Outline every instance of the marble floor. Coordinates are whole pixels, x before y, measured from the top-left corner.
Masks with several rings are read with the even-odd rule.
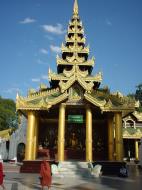
[[[64,177],[56,178],[58,177],[53,177],[51,190],[120,190],[127,190],[125,189],[132,190],[140,190],[142,187],[142,170],[141,170],[135,165],[130,165],[128,166],[129,176],[126,178],[122,178],[114,176],[102,176],[99,178],[95,178],[91,179],[83,178],[82,179],[80,175],[78,178],[70,178]],[[5,178],[4,182],[6,189],[7,190],[40,190],[41,188],[39,181],[39,175],[37,174],[22,174],[18,172],[18,168],[17,170],[13,167],[7,166],[7,168],[5,172]],[[0,189],[2,189],[1,186]],[[45,190],[47,189],[46,187]]]

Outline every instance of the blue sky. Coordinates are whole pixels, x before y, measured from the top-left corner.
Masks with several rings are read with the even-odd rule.
[[[72,16],[72,13],[74,0],[0,0],[0,95],[5,98],[10,98],[15,99],[17,91],[21,96],[26,96],[29,88],[33,88],[38,89],[40,82],[49,85],[47,79],[49,66],[54,71],[56,71],[56,55],[59,54],[61,44],[64,40],[68,23]],[[86,44],[90,46],[90,57],[95,55],[96,63],[93,72],[94,74],[100,71],[103,72],[103,77],[102,86],[108,85],[112,92],[119,91],[125,95],[135,92],[136,86],[137,84],[142,83],[142,28],[142,0],[78,0],[79,6],[79,14],[85,30],[85,35],[87,39]]]

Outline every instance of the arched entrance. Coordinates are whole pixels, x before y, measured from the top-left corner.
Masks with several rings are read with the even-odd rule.
[[[25,156],[25,144],[23,143],[19,143],[17,147],[17,160],[18,162],[22,162],[24,160]]]

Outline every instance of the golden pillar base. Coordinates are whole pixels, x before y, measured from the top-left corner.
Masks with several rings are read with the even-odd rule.
[[[61,104],[59,108],[59,119],[58,134],[58,161],[64,161],[64,151],[65,135],[65,104]]]
[[[108,117],[108,157],[109,161],[115,160],[114,159],[114,134],[113,121],[113,117],[114,116],[110,115]]]
[[[123,159],[123,144],[122,129],[122,113],[115,113],[115,142],[116,156],[116,160],[118,161],[122,161]]]
[[[139,160],[139,153],[138,140],[135,140],[135,160]]]
[[[38,147],[38,115],[36,114],[35,128],[34,131],[34,137],[33,150],[33,160],[36,160]]]
[[[35,145],[34,136],[35,129],[36,123],[36,119],[35,112],[29,111],[28,114],[28,121],[27,132],[26,147],[25,156],[25,160],[33,160],[35,157],[36,156],[32,154],[36,154],[33,152],[34,143]]]
[[[92,114],[91,109],[88,105],[86,109],[86,161],[92,161]]]

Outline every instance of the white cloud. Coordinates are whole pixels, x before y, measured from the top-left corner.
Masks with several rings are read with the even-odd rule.
[[[48,53],[47,49],[43,48],[41,48],[40,51],[40,53],[44,54],[48,54]]]
[[[45,80],[48,80],[48,76],[46,75],[42,75],[41,78]]]
[[[108,26],[112,26],[112,22],[107,18],[106,18],[105,22]]]
[[[36,22],[36,20],[32,18],[28,17],[23,20],[18,23],[22,24],[28,24]]]
[[[51,41],[53,41],[55,39],[51,36],[47,35],[45,37]]]
[[[62,24],[57,24],[56,26],[50,25],[42,25],[42,29],[43,28],[45,32],[53,33],[54,34],[61,35],[65,33],[66,31],[65,29],[64,31]]]
[[[32,78],[32,82],[40,82],[40,78]]]
[[[43,61],[40,59],[38,59],[37,62],[39,64],[43,64]]]
[[[50,48],[52,52],[59,53],[61,52],[61,48],[57,46],[51,45],[50,44]]]
[[[14,88],[10,88],[8,89],[3,91],[4,93],[11,94],[15,93],[20,92],[20,89],[18,88],[12,87]]]
[[[41,65],[48,65],[48,64],[40,59],[36,59],[38,60],[36,62]]]

